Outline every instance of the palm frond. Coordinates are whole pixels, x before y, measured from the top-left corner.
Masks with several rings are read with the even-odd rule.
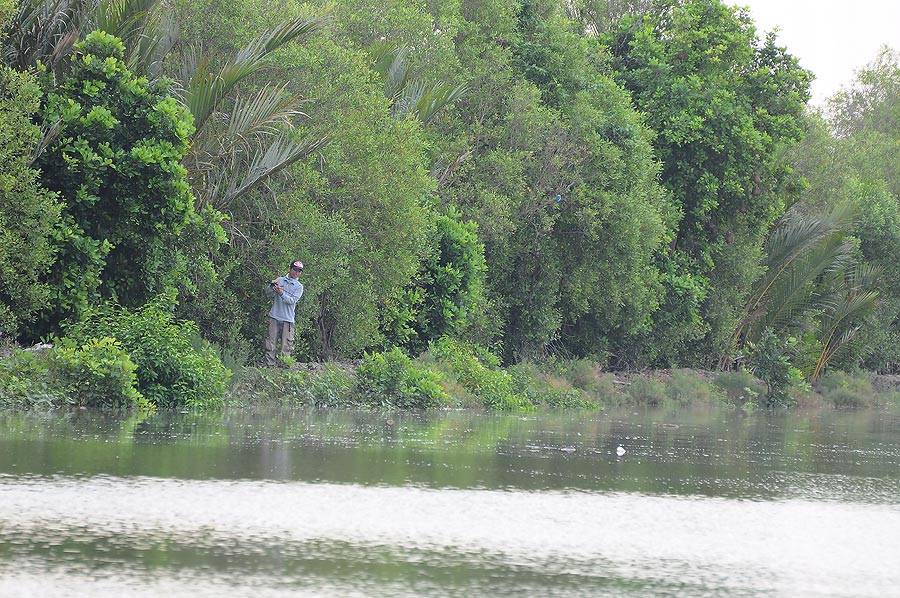
[[[287,85],[280,86],[267,84],[255,94],[246,98],[237,98],[231,110],[225,129],[226,135],[235,135],[250,136],[258,132],[275,133],[277,125],[289,123],[290,117],[306,115],[297,108],[304,101],[300,96],[286,92]]]
[[[415,105],[414,115],[425,125],[444,107],[464,95],[468,88],[465,84],[461,84],[454,87],[445,83],[437,83],[427,92],[423,94]]]
[[[829,213],[823,216],[810,216],[799,214],[788,215],[774,231],[766,245],[765,273],[755,288],[748,303],[749,311],[759,309],[771,287],[782,273],[791,267],[794,262],[807,251],[819,244],[823,239],[846,230],[858,215],[859,209],[854,205],[847,203],[836,207]]]
[[[392,103],[392,115],[398,119],[414,118],[425,124],[445,106],[461,97],[468,89],[465,84],[453,86],[443,82],[434,83],[429,89],[424,79],[414,77],[410,57],[410,49],[381,41],[371,45],[368,50],[373,61],[372,68],[381,75],[384,81],[384,94]]]
[[[126,61],[129,67],[142,73],[149,73],[165,52],[163,41],[165,37],[160,26],[162,13],[160,0],[53,0],[49,2],[26,0],[20,3],[18,12],[4,26],[8,38],[4,45],[4,62],[19,69],[30,68],[40,61],[56,70],[81,35],[98,29],[119,37],[128,51]]]
[[[211,198],[213,205],[218,209],[226,209],[233,201],[246,193],[262,180],[273,175],[301,159],[323,148],[327,141],[325,137],[315,138],[309,138],[302,141],[297,141],[287,136],[278,138],[269,144],[253,160],[246,172],[237,180],[238,176],[234,177],[235,182],[228,187],[227,191],[219,193],[219,198]]]
[[[876,287],[880,274],[880,269],[869,264],[861,264],[846,274],[844,290],[829,309],[824,310],[820,317],[819,340],[823,348],[811,378],[815,380],[833,356],[853,338],[861,326],[857,323],[875,308],[880,293]]]
[[[744,308],[744,314],[731,337],[730,350],[757,339],[760,333],[768,327],[783,330],[808,319],[805,315],[829,308],[829,288],[833,287],[826,281],[832,278],[843,279],[845,271],[854,259],[853,245],[844,241],[844,233],[854,221],[859,211],[855,205],[841,204],[825,215],[788,214],[774,230],[766,244],[766,257],[763,263],[764,273],[754,286]],[[728,352],[721,356],[720,364],[723,368],[730,360]]]
[[[40,61],[52,67],[61,57],[65,55],[77,39],[82,27],[82,22],[88,8],[91,4],[90,0],[23,0],[19,3],[17,12],[9,17],[3,27],[3,63],[19,70],[25,70],[33,67]]]
[[[754,329],[756,333],[768,327],[775,329],[783,328],[795,320],[797,315],[810,307],[816,307],[816,302],[812,300],[816,295],[812,285],[818,278],[829,271],[840,272],[843,265],[852,255],[854,247],[837,234],[822,238],[819,243],[810,247],[793,261],[771,285],[763,305],[764,312]],[[758,334],[749,335],[752,340],[756,340]]]
[[[193,116],[196,130],[200,134],[210,116],[224,98],[227,92],[225,83],[219,75],[211,70],[211,58],[203,54],[195,64],[195,69],[184,88],[184,102]]]
[[[191,170],[215,169],[217,164],[225,164],[229,170],[233,170],[235,164],[252,162],[244,157],[258,153],[259,147],[266,144],[269,139],[279,136],[292,127],[291,118],[306,115],[297,108],[304,100],[298,96],[286,93],[284,86],[267,85],[251,96],[237,98],[230,112],[215,115],[215,124],[204,127],[192,140]]]
[[[288,43],[295,41],[303,41],[332,22],[334,18],[329,14],[319,14],[311,17],[305,16],[283,22],[268,32],[263,36],[265,53],[269,53]]]
[[[242,80],[266,66],[269,54],[288,42],[305,38],[326,25],[332,20],[329,15],[319,15],[311,18],[303,17],[286,21],[274,28],[258,35],[232,58],[224,64],[218,73],[211,73],[209,60],[201,60],[197,62],[197,69],[189,78],[185,86],[185,101],[195,118],[195,126],[199,131],[205,126],[208,119]]]

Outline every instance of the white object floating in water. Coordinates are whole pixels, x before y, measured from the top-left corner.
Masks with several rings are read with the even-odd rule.
[[[620,456],[624,455],[626,451],[622,446],[618,446],[616,449],[616,453],[619,457]]]

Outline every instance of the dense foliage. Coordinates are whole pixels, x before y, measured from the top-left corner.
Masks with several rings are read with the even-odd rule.
[[[809,73],[769,35],[762,43],[746,10],[732,8],[716,0],[669,0],[657,2],[646,14],[625,17],[604,37],[612,55],[616,77],[627,88],[652,129],[657,132],[654,147],[662,165],[662,184],[671,192],[680,212],[677,234],[663,263],[667,296],[654,333],[663,362],[709,363],[708,359],[723,350],[728,333],[733,329],[739,307],[758,272],[757,261],[765,234],[785,209],[784,186],[786,170],[776,159],[779,146],[802,137],[802,113],[808,98]]]
[[[31,159],[40,142],[40,128],[31,121],[39,107],[40,91],[34,76],[0,66],[0,335],[13,335],[39,311],[47,306],[47,298],[55,292],[48,279],[57,251],[54,239],[60,218],[60,207],[53,194],[41,186],[38,171],[31,167]]]
[[[820,114],[807,108],[810,75],[772,35],[759,36],[749,13],[718,0],[484,0],[282,1],[276,14],[266,0],[0,1],[0,319],[0,335],[28,343],[66,329],[56,355],[58,377],[82,382],[81,403],[137,404],[129,389],[132,362],[135,392],[155,406],[219,405],[230,375],[206,341],[238,365],[259,361],[268,305],[262,287],[297,257],[306,262],[294,357],[304,361],[364,358],[355,387],[340,375],[340,387],[399,407],[441,405],[456,391],[492,409],[580,402],[578,392],[537,393],[531,363],[570,359],[603,367],[715,367],[749,370],[767,382],[766,402],[785,403],[790,386],[824,377],[829,366],[893,371],[900,363],[900,274],[900,181],[896,173],[899,71],[897,54],[887,48]],[[651,379],[629,387],[636,402],[659,403],[668,397]],[[432,377],[415,361],[424,352],[446,377]],[[310,394],[317,405],[341,402],[320,389]],[[111,372],[106,388],[89,380],[99,371]],[[27,357],[16,357],[21,371],[38,375]]]
[[[212,347],[200,338],[195,323],[176,321],[173,314],[175,303],[174,293],[163,293],[138,309],[133,311],[112,304],[90,310],[79,322],[67,328],[63,344],[88,345],[98,338],[115,338],[136,366],[137,388],[147,400],[155,406],[167,408],[210,408],[222,405],[231,374]]]
[[[154,85],[130,72],[124,61],[125,48],[120,40],[102,31],[92,32],[74,46],[73,63],[63,79],[51,82],[43,108],[43,120],[53,131],[34,166],[39,168],[44,186],[58,193],[63,204],[63,222],[55,235],[59,251],[43,318],[51,331],[61,317],[79,317],[82,311],[102,296],[135,308],[166,287],[175,268],[173,245],[192,213],[192,200],[181,160],[188,148],[187,139],[192,127],[188,111],[167,94],[166,85]]]

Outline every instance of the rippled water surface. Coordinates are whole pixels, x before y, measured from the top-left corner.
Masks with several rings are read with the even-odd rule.
[[[146,421],[81,412],[73,414],[0,414],[0,596],[517,596],[900,597],[900,417],[891,413],[739,414],[727,411],[501,415],[454,412],[414,415],[338,411],[230,412],[213,418],[169,413]]]

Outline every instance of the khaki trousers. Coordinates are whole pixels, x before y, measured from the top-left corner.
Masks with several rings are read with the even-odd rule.
[[[278,345],[278,337],[281,336],[280,354],[286,356],[290,356],[293,349],[294,340],[295,324],[291,322],[279,321],[269,316],[268,331],[265,343],[265,366],[272,367],[276,365],[276,348]]]

